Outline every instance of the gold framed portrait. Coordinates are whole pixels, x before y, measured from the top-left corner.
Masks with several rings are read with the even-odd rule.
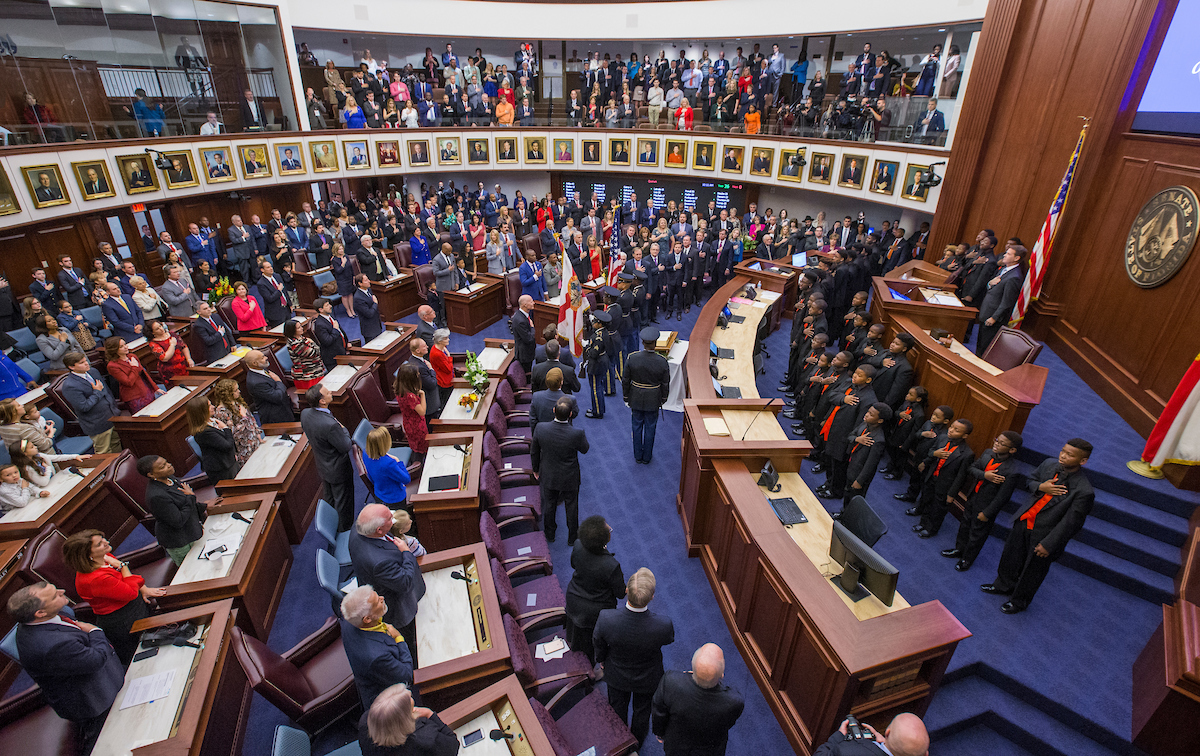
[[[808,182],[828,185],[832,183],[832,175],[834,155],[829,153],[813,153],[809,162]]]
[[[343,148],[345,152],[346,170],[366,170],[371,168],[370,151],[367,141],[363,140],[343,142]]]
[[[268,157],[266,144],[259,144],[243,145],[239,144],[237,149],[244,179],[256,179],[272,177],[273,171]]]
[[[630,139],[624,138],[610,138],[609,165],[619,165],[628,166],[631,164],[630,153]]]
[[[407,145],[410,166],[416,167],[431,166],[431,160],[428,140],[424,139],[408,140]]]
[[[665,150],[664,167],[678,169],[686,168],[688,156],[688,142],[684,140],[679,140],[667,139],[665,145]]]
[[[308,145],[313,167],[315,173],[339,171],[339,160],[335,140],[322,140],[320,141],[310,141]]]
[[[656,138],[638,138],[637,143],[637,165],[641,166],[658,167],[658,152],[659,140]]]
[[[524,142],[526,155],[525,162],[535,164],[543,164],[547,163],[546,145],[546,137],[526,137]]]
[[[35,209],[42,209],[70,203],[67,191],[57,165],[49,164],[45,165],[21,167],[21,171],[33,201]]]
[[[888,161],[876,159],[869,186],[869,192],[890,195],[894,193],[895,181],[899,171],[899,163],[895,161]]]
[[[274,150],[279,176],[298,175],[306,173],[301,147],[299,143],[275,144]]]
[[[132,195],[157,191],[161,188],[151,156],[147,154],[116,156],[118,170],[127,194]]]
[[[781,149],[778,176],[780,180],[799,183],[803,178],[803,169],[805,161],[806,149],[802,147],[793,150],[789,149]]]
[[[749,175],[760,176],[771,176],[774,153],[774,148],[754,147],[751,149],[750,168]]]
[[[730,146],[728,145],[723,148],[722,163],[722,172],[733,173],[742,173],[744,165],[744,147],[740,146]]]
[[[518,163],[517,144],[514,137],[496,137],[496,162],[506,164]]]
[[[206,182],[210,184],[235,181],[236,177],[233,172],[232,162],[230,158],[230,151],[228,147],[202,148],[200,153],[204,166]]]
[[[485,138],[479,138],[477,139],[469,139],[467,144],[468,150],[468,164],[485,164],[490,162],[490,146],[489,141]]]
[[[460,165],[462,162],[461,158],[460,139],[456,137],[439,138],[437,142],[438,152],[438,159],[439,165]]]
[[[89,201],[116,196],[115,188],[104,160],[72,162],[72,170],[84,200]]]
[[[708,141],[697,141],[693,143],[694,150],[693,154],[692,167],[696,169],[710,171],[715,171],[715,164],[714,157],[717,153],[716,143]]]
[[[581,162],[585,165],[602,165],[601,140],[582,140],[581,145],[582,153]]]
[[[554,163],[558,164],[563,163],[574,163],[574,139],[554,139]]]
[[[909,164],[906,169],[901,194],[901,198],[922,202],[926,202],[928,198],[929,187],[920,185],[920,181],[926,177],[930,169],[928,165],[919,165]]]
[[[165,152],[164,157],[171,162],[171,167],[165,170],[166,178],[166,185],[168,189],[179,189],[199,186],[199,179],[196,172],[192,154],[190,150]]]
[[[21,211],[20,204],[12,185],[3,165],[0,165],[0,216],[5,216],[20,213]]]
[[[401,161],[399,147],[399,142],[395,140],[376,141],[376,149],[377,165],[380,167],[401,166]]]
[[[844,188],[862,189],[866,172],[867,156],[854,154],[844,153],[842,157],[842,162],[837,185]]]

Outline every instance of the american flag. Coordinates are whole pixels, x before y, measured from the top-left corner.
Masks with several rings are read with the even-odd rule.
[[[1061,212],[1069,196],[1077,164],[1088,129],[1088,124],[1084,124],[1058,192],[1033,248],[1030,259],[1030,273],[1026,277],[1018,300],[1008,326],[1019,329],[1030,304],[1039,297],[1049,259]]]

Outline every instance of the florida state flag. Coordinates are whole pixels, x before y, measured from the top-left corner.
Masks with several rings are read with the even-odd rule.
[[[1164,464],[1200,465],[1200,412],[1196,412],[1200,404],[1200,355],[1197,355],[1169,400],[1148,439],[1140,460],[1128,462],[1128,467],[1136,473],[1152,478],[1163,478],[1162,468]]]

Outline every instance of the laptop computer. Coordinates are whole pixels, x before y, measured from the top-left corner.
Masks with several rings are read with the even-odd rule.
[[[730,386],[730,387],[722,386],[716,378],[712,378],[713,387],[719,398],[723,398],[736,399],[741,398],[741,393],[739,388]]]
[[[727,323],[737,324],[744,323],[746,317],[738,315],[733,315],[729,306],[728,305],[722,309],[722,314],[725,318]]]
[[[720,359],[735,359],[735,352],[731,349],[720,348],[714,342],[710,340],[710,354]]]

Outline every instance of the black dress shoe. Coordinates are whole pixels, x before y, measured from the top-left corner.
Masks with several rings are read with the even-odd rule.
[[[962,557],[962,552],[956,548],[946,549],[940,552],[943,557],[952,559],[956,559]]]
[[[912,531],[918,533],[924,531],[924,527],[919,523],[910,527]]]
[[[895,480],[900,479],[901,475],[897,473],[892,473],[888,472],[883,474],[884,479],[891,480]]]
[[[893,498],[900,501],[912,503],[916,502],[916,497],[905,493],[903,494],[894,494]]]
[[[1001,606],[1000,610],[1004,613],[1010,615],[1019,613],[1025,610],[1027,608],[1010,600]]]
[[[553,534],[546,534],[546,538],[547,542],[552,543],[555,541],[556,536]]]
[[[650,320],[651,325],[652,324],[659,324],[659,320],[655,317]]]
[[[590,410],[585,412],[585,416],[592,419],[601,419],[602,415],[597,414]]]
[[[814,474],[819,474],[825,471],[820,463],[814,465],[810,472]]]
[[[795,400],[795,393],[790,391],[785,391],[781,393],[784,397],[790,400]]]
[[[793,423],[791,426],[791,430],[795,433],[800,435],[804,435],[804,430],[802,424],[798,423]]]
[[[918,507],[911,507],[906,509],[904,513],[909,516],[920,516],[921,512],[920,512]]]
[[[937,534],[926,530],[923,529],[917,533],[918,537],[923,538],[921,539],[926,539],[934,537]]]
[[[799,413],[798,413],[791,409],[786,409],[779,413],[786,418],[794,420],[798,419]]]
[[[1012,591],[1008,591],[1000,589],[993,582],[988,584],[982,584],[980,587],[981,591],[989,594],[998,595],[1011,595]]]
[[[826,499],[841,498],[839,497],[835,497],[831,490],[824,486],[819,486],[814,492],[818,497]]]
[[[960,572],[964,572],[970,569],[972,562],[964,559],[960,559],[955,565],[955,570]]]
[[[832,519],[836,521],[841,519],[843,515],[843,512],[838,511],[840,512],[834,513],[831,515]]]
[[[567,543],[568,547],[573,547],[574,544],[576,539],[572,538],[569,538]]]

